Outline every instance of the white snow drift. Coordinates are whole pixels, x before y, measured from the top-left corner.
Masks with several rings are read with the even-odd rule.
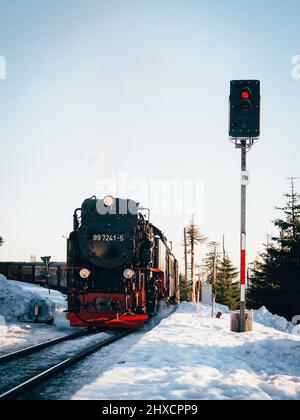
[[[35,317],[34,314],[34,308],[39,305],[41,309],[40,320],[46,320],[52,317],[54,309],[54,304],[49,299],[31,291],[27,291],[7,280],[4,276],[0,275],[0,323],[3,329],[4,322],[22,321],[24,322],[33,321]]]
[[[292,323],[287,321],[285,318],[278,315],[274,315],[268,311],[266,307],[263,307],[258,310],[254,310],[254,320],[266,326],[276,329],[280,331],[298,335],[300,336],[300,325],[297,325],[297,326]]]
[[[220,319],[211,319],[211,307],[203,306],[197,311],[192,304],[182,304],[175,313],[165,320],[156,328],[143,336],[141,340],[126,353],[121,353],[117,364],[102,374],[93,382],[85,386],[74,395],[73,399],[93,399],[104,400],[108,399],[133,400],[169,399],[174,400],[188,399],[197,400],[201,399],[224,400],[245,400],[300,399],[300,337],[281,332],[255,322],[253,333],[239,334],[230,332],[230,317],[227,313]]]

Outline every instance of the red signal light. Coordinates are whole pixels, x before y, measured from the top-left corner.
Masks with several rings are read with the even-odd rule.
[[[241,98],[246,100],[250,98],[250,92],[248,90],[244,90],[243,92],[242,90],[241,97]]]

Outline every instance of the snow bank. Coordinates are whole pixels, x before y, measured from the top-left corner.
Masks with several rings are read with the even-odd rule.
[[[7,328],[6,324],[5,319],[1,314],[0,317],[0,337],[2,334],[6,334],[7,332]]]
[[[254,321],[268,327],[284,332],[300,336],[300,325],[295,325],[292,323],[287,321],[285,318],[278,315],[274,315],[270,312],[264,306],[258,310],[253,310],[253,315]],[[228,314],[231,312],[227,306],[216,304],[215,311],[215,315],[219,311],[224,314]],[[204,310],[207,316],[211,313],[211,306],[207,305],[202,305],[202,314]],[[186,303],[183,304],[186,305]]]
[[[53,302],[47,298],[33,292],[24,290],[17,285],[9,281],[2,275],[0,275],[0,328],[5,326],[5,322],[19,321],[26,322],[35,320],[34,311],[35,306],[41,306],[41,313],[39,317],[40,320],[47,320],[53,316],[54,306]]]
[[[254,321],[261,324],[274,329],[291,334],[300,336],[300,325],[294,325],[293,323],[289,322],[283,317],[278,315],[274,315],[270,312],[264,306],[258,310],[254,310],[253,313]],[[227,306],[217,304],[216,307],[215,314],[219,311],[225,314],[227,314],[231,312]]]
[[[295,326],[293,323],[289,322],[283,317],[276,315],[274,315],[268,311],[266,307],[263,307],[258,310],[254,310],[254,319],[255,321],[264,325],[268,327],[276,329],[280,331],[285,332],[292,334],[299,335],[300,337],[300,325]]]
[[[21,288],[26,292],[31,292],[37,294],[41,297],[51,301],[55,309],[54,312],[54,320],[55,326],[61,329],[68,329],[70,324],[66,317],[65,311],[67,310],[67,299],[65,295],[58,291],[50,289],[50,294],[48,289],[44,287],[34,284],[17,281],[11,281],[9,282]]]
[[[48,288],[35,284],[18,281],[10,280],[10,283],[16,285],[20,287],[25,291],[27,292],[27,291],[35,293],[50,300],[51,301],[55,304],[55,310],[58,312],[62,312],[67,309],[67,307],[66,296],[64,295],[60,292],[52,289],[48,290]]]
[[[118,363],[73,395],[73,400],[108,400],[112,399],[125,400],[150,400],[154,399],[165,400],[269,400],[300,399],[300,338],[255,323],[253,333],[239,334],[230,332],[230,314],[224,314],[221,319],[211,318],[211,308],[205,305],[195,308],[194,304],[180,304],[177,311],[150,332],[146,334],[127,353],[120,352]]]

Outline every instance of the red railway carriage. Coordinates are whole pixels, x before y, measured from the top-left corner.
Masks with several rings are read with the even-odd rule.
[[[178,264],[168,244],[167,240],[160,230],[153,226],[141,211],[138,204],[131,200],[115,199],[110,196],[98,201],[95,197],[85,200],[81,208],[76,210],[74,214],[74,229],[68,240],[68,316],[71,326],[78,327],[90,326],[124,328],[141,328],[147,320],[157,312],[159,300],[165,299],[169,304],[176,304],[179,297]]]

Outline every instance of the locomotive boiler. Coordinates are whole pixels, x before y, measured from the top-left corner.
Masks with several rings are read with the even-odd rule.
[[[74,214],[74,228],[68,239],[67,264],[68,296],[68,311],[67,316],[72,327],[84,327],[88,326],[126,328],[138,328],[143,326],[145,322],[157,312],[160,301],[164,299],[169,304],[176,304],[179,297],[179,284],[178,263],[174,256],[167,240],[163,233],[153,225],[135,201],[108,196],[101,200],[93,197],[84,201],[81,208],[76,210]]]

